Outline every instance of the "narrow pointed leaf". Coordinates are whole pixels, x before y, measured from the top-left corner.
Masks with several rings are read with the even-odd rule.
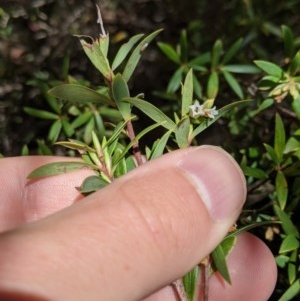
[[[207,88],[207,94],[208,98],[213,99],[216,97],[219,89],[219,76],[217,72],[213,71],[210,75],[208,79]]]
[[[169,59],[175,63],[178,64],[180,64],[180,58],[178,54],[174,48],[169,44],[160,42],[157,43],[157,44],[160,49],[167,57]]]
[[[278,202],[279,205],[282,210],[285,208],[287,200],[288,194],[288,186],[287,181],[283,172],[279,170],[277,173],[275,183]]]
[[[282,25],[281,27],[284,43],[285,50],[287,54],[290,58],[293,56],[294,52],[294,37],[293,33],[289,27],[285,25]]]
[[[146,101],[139,98],[127,98],[126,101],[139,109],[143,112],[150,118],[156,122],[161,124],[161,125],[169,130],[174,130],[176,126],[176,124],[166,115],[159,109],[150,103]]]
[[[222,41],[218,39],[214,44],[212,51],[211,58],[211,64],[212,68],[216,68],[218,65],[220,61],[220,58],[222,54],[223,50],[223,45]]]
[[[282,160],[282,159],[284,152],[286,138],[285,137],[285,128],[282,120],[279,114],[276,114],[275,121],[275,132],[274,145],[274,149],[279,161],[279,164]]]
[[[182,89],[182,94],[181,115],[182,117],[188,114],[189,110],[189,108],[192,104],[193,100],[193,71],[194,70],[190,69],[186,76]]]
[[[183,69],[180,67],[175,71],[173,75],[172,75],[167,87],[167,92],[170,93],[174,93],[179,88],[182,81],[183,73]]]
[[[125,81],[128,82],[132,75],[140,59],[142,54],[148,45],[162,30],[163,29],[159,29],[149,35],[142,40],[134,50],[131,55],[128,61],[127,62],[122,75]]]
[[[187,301],[194,301],[197,294],[199,279],[200,272],[199,270],[199,266],[197,266],[194,268],[183,277],[182,279],[185,292],[188,299]]]
[[[43,110],[28,107],[24,107],[24,111],[28,114],[35,117],[43,119],[52,120],[60,119],[58,115],[51,112],[50,112]]]
[[[175,132],[176,141],[180,149],[181,148],[185,148],[189,146],[189,141],[190,123],[190,119],[187,117],[179,122],[177,125]]]
[[[93,64],[100,72],[106,79],[111,80],[112,76],[112,74],[108,60],[105,53],[103,51],[100,46],[99,41],[100,40],[96,40],[91,44],[87,43],[84,39],[80,39],[80,42],[84,50],[84,51],[90,60]]]
[[[134,36],[129,40],[129,41],[121,46],[116,55],[112,64],[112,70],[115,70],[124,60],[132,49],[135,44],[145,35],[143,34],[139,34]]]
[[[169,130],[161,137],[155,146],[155,148],[153,149],[149,158],[149,160],[151,160],[155,158],[160,157],[163,153],[166,146],[168,140],[170,136],[173,131],[171,130]]]
[[[279,253],[280,254],[293,251],[299,248],[299,240],[293,235],[287,235],[283,240],[280,246]]]
[[[242,89],[240,85],[236,79],[231,73],[224,70],[222,72],[226,81],[229,85],[231,88],[240,99],[244,98],[244,94]]]
[[[278,301],[285,301],[296,300],[295,297],[299,296],[300,292],[300,279],[298,279],[288,288],[280,298]]]
[[[295,226],[290,218],[287,213],[282,210],[277,206],[275,204],[274,209],[275,213],[282,223],[282,227],[284,231],[287,235],[293,235],[299,238],[299,234],[298,230]]]
[[[112,84],[112,93],[119,110],[123,117],[125,121],[129,119],[130,119],[130,114],[131,110],[130,105],[129,103],[124,101],[124,99],[128,98],[130,96],[129,91],[129,89],[125,80],[121,74],[117,74],[114,78]]]
[[[107,97],[97,92],[96,91],[84,86],[76,84],[64,84],[55,87],[49,90],[48,93],[53,96],[67,101],[73,103],[83,103],[81,104],[90,103],[105,104],[114,105],[114,103]]]
[[[87,163],[75,161],[76,162],[69,161],[67,162],[56,162],[47,164],[40,167],[31,172],[27,177],[28,179],[32,179],[51,176],[63,174],[73,171],[86,168],[92,168],[92,165],[87,164]]]
[[[284,72],[281,67],[271,62],[261,60],[257,60],[253,62],[266,73],[270,75],[274,76],[278,78],[282,78],[284,74]]]
[[[213,261],[213,265],[214,267],[229,284],[231,284],[231,281],[227,265],[226,259],[226,255],[221,244],[219,244],[211,254]]]
[[[224,65],[228,62],[234,57],[235,57],[238,52],[241,48],[243,41],[242,37],[233,44],[232,45],[225,54],[222,60],[222,64]]]

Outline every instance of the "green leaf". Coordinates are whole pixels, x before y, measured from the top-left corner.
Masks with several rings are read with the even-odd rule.
[[[188,46],[186,30],[182,30],[180,36],[180,59],[182,63],[186,63],[188,60]]]
[[[48,135],[49,142],[50,140],[52,143],[56,142],[58,138],[62,128],[62,125],[61,120],[57,120],[51,125]]]
[[[46,164],[36,169],[30,173],[27,177],[29,179],[34,179],[38,178],[51,176],[63,174],[73,171],[82,169],[87,168],[92,168],[92,165],[82,162],[74,161],[76,162],[69,161],[67,162],[57,162]]]
[[[285,267],[289,261],[289,257],[285,255],[278,255],[277,257],[276,255],[275,261],[276,259],[276,264],[281,268],[285,268]]]
[[[194,268],[185,275],[184,275],[182,279],[184,288],[188,301],[194,301],[197,294],[198,286],[199,281],[198,281],[200,273],[199,268],[199,266],[197,266]]]
[[[274,149],[277,156],[279,162],[278,163],[280,164],[282,160],[284,152],[285,146],[285,140],[286,142],[285,133],[285,128],[282,120],[279,114],[277,112],[275,119],[275,130],[274,145]]]
[[[98,176],[89,176],[84,180],[79,189],[80,192],[84,194],[89,194],[98,190],[108,185],[109,183],[102,179]]]
[[[299,248],[299,240],[293,235],[287,235],[283,240],[280,246],[279,253],[280,254],[293,251]]]
[[[190,143],[189,142],[190,123],[190,119],[188,117],[186,118],[185,118],[178,123],[177,124],[175,131],[175,135],[177,144],[178,144],[179,148],[184,148],[188,147]]]
[[[127,84],[125,80],[122,76],[121,74],[117,74],[114,78],[112,84],[112,93],[119,110],[123,117],[125,121],[130,119],[131,108],[129,103],[124,101],[124,99],[129,97],[130,96],[129,91]]]
[[[284,231],[287,235],[293,235],[299,238],[299,233],[296,227],[291,220],[287,213],[282,210],[276,205],[275,204],[274,209],[275,213],[282,223],[282,227]]]
[[[108,104],[113,106],[114,104],[111,100],[104,95],[97,92],[87,87],[81,85],[75,84],[64,84],[57,86],[49,90],[48,93],[53,96],[67,101],[73,103],[79,103],[83,104],[90,103],[104,104]]]
[[[247,176],[262,180],[269,178],[265,171],[261,169],[248,166],[242,165],[241,167],[243,171],[243,173]]]
[[[236,56],[242,45],[243,41],[242,37],[241,39],[240,37],[228,50],[225,54],[222,60],[222,64],[224,65],[228,62],[234,57]]]
[[[161,125],[169,130],[174,130],[176,126],[176,124],[166,115],[159,109],[150,103],[139,98],[129,98],[125,99],[125,101],[131,104],[139,109],[143,112],[150,118],[156,122],[161,124]]]
[[[264,143],[265,144],[263,144],[266,150],[268,155],[269,155],[271,159],[274,163],[276,165],[280,164],[278,163],[279,161],[276,153],[273,147],[269,145]]]
[[[291,253],[288,264],[288,276],[289,282],[290,284],[295,283],[293,282],[297,279],[298,269],[297,264],[296,264],[298,260],[298,248],[291,252]],[[299,240],[298,243],[299,245]]]
[[[148,45],[162,30],[163,29],[159,29],[152,33],[142,40],[134,50],[131,55],[128,61],[127,62],[122,75],[125,81],[128,82],[132,75],[141,57],[141,56],[145,49]]]
[[[282,78],[284,74],[284,72],[282,69],[282,68],[275,64],[267,61],[259,60],[254,61],[254,63],[266,73],[270,75],[274,76],[278,78]]]
[[[288,194],[288,185],[285,176],[283,172],[279,170],[277,173],[275,183],[276,187],[276,191],[279,205],[282,210],[285,208],[287,200]]]
[[[60,120],[62,121],[62,125],[64,132],[65,133],[67,137],[71,137],[74,133],[74,129],[73,129],[71,124],[69,122],[65,116]]]
[[[207,94],[208,98],[213,99],[216,97],[219,89],[219,76],[217,72],[213,71],[210,75],[208,80],[207,87]]]
[[[224,70],[222,72],[224,76],[225,79],[231,88],[235,93],[238,97],[242,99],[244,96],[243,90],[238,82],[232,74]]]
[[[180,86],[182,79],[183,74],[183,70],[180,66],[174,73],[169,81],[167,88],[167,92],[170,93],[174,93]]]
[[[92,119],[93,113],[90,111],[86,111],[82,113],[79,116],[73,120],[71,124],[73,128],[74,129],[75,129],[83,125],[88,122],[91,117]]]
[[[41,110],[33,108],[28,107],[24,107],[24,111],[28,114],[34,117],[40,118],[43,119],[51,120],[55,120],[59,119],[59,116],[53,113],[43,110]]]
[[[55,143],[55,145],[58,145],[83,152],[89,151],[94,152],[95,152],[95,150],[86,144],[80,141],[73,139],[69,139],[69,141],[60,141]]]
[[[97,68],[104,77],[110,81],[112,77],[112,72],[107,58],[106,55],[101,48],[99,39],[95,40],[92,44],[88,43],[83,39],[80,39],[80,42],[86,54],[95,67]]]
[[[297,75],[295,74],[299,73],[300,69],[300,51],[298,51],[293,58],[290,64],[288,71],[289,75],[292,76]]]
[[[129,40],[129,41],[121,46],[116,55],[112,64],[112,70],[114,70],[122,63],[129,53],[134,45],[145,35],[143,34],[139,34],[134,36]]]
[[[232,237],[227,237],[221,242],[221,246],[222,246],[225,257],[227,257],[230,253],[234,246],[236,242],[236,236],[230,236]]]
[[[186,76],[182,89],[182,102],[181,113],[182,117],[188,114],[189,112],[189,106],[191,106],[193,101],[193,71],[194,70],[190,69]]]
[[[167,57],[169,59],[177,64],[180,64],[180,58],[178,54],[174,48],[169,44],[160,42],[157,43],[157,44],[160,49]]]
[[[221,40],[219,39],[214,43],[211,56],[211,66],[213,69],[217,67],[220,61],[220,58],[222,54],[223,50],[223,44]]]
[[[151,160],[161,156],[163,153],[170,135],[173,131],[172,130],[168,130],[160,139],[157,140],[155,145],[149,157],[149,160]]]
[[[300,279],[298,279],[290,286],[280,298],[278,301],[286,301],[293,300],[293,298],[300,294]]]
[[[294,37],[293,33],[289,27],[285,25],[282,25],[281,27],[284,43],[285,50],[287,54],[290,58],[293,56],[294,52]]]
[[[260,69],[253,65],[245,64],[241,64],[237,65],[226,65],[222,67],[222,70],[225,70],[232,73],[249,74],[257,74],[261,72]]]
[[[213,261],[213,265],[215,270],[217,270],[228,283],[231,284],[231,281],[227,265],[226,259],[226,255],[223,248],[221,244],[217,246],[211,254]]]

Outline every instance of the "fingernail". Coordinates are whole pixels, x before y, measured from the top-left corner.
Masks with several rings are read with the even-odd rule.
[[[178,163],[178,166],[192,183],[195,187],[202,200],[211,216],[214,221],[219,222],[228,218],[240,210],[244,203],[246,196],[246,187],[244,175],[235,161],[230,155],[219,147],[209,146],[201,146],[190,152]]]

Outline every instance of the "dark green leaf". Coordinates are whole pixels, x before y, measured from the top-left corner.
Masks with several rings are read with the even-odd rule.
[[[213,261],[213,265],[215,270],[217,270],[228,283],[231,284],[231,281],[227,265],[225,252],[224,251],[222,245],[218,245],[215,249],[211,254]]]
[[[193,100],[193,71],[191,68],[190,70],[186,76],[182,89],[182,96],[181,113],[182,117],[183,117],[189,113],[189,108],[192,104]]]
[[[279,114],[277,112],[275,119],[275,130],[274,145],[274,149],[278,159],[279,163],[281,162],[283,157],[285,146],[285,140],[286,142],[285,133],[285,128],[282,120]]]
[[[109,98],[87,87],[81,85],[75,84],[62,84],[64,85],[57,86],[53,88],[48,91],[49,94],[61,99],[68,101],[72,103],[83,103],[81,104],[89,103],[108,104],[113,106],[114,104]]]
[[[282,25],[281,27],[284,43],[285,50],[287,54],[290,58],[293,56],[294,52],[294,37],[293,33],[289,27],[285,25]]]
[[[188,44],[186,30],[182,30],[180,36],[180,55],[181,61],[182,63],[186,63],[188,60]]]
[[[149,160],[151,160],[155,158],[160,157],[163,153],[170,135],[173,131],[171,130],[169,130],[157,141],[149,157]]]
[[[98,176],[89,176],[84,180],[79,189],[80,192],[84,194],[89,194],[98,190],[108,185],[109,183],[102,179]]]
[[[131,111],[130,105],[129,103],[124,101],[124,99],[129,97],[130,96],[129,91],[129,89],[125,80],[122,76],[121,74],[117,74],[114,78],[112,84],[112,93],[115,101],[119,109],[119,110],[123,117],[125,121],[129,120]]]
[[[84,51],[90,60],[93,64],[100,72],[106,79],[111,80],[112,76],[112,74],[108,60],[105,53],[103,51],[100,46],[98,38],[95,42],[94,40],[92,44],[87,43],[84,39],[80,39],[80,42],[84,50]]]
[[[46,164],[36,169],[30,173],[27,177],[29,179],[34,179],[38,178],[51,176],[63,174],[73,171],[86,168],[92,168],[92,166],[86,163],[82,162],[74,161],[76,162],[69,161],[67,162],[57,162]]]
[[[283,172],[279,170],[277,173],[275,183],[276,187],[276,191],[279,205],[282,210],[285,208],[288,194],[288,187],[287,182],[285,176]]]
[[[216,97],[219,89],[219,76],[217,72],[213,71],[210,75],[208,80],[207,87],[207,94],[208,98],[213,99]]]
[[[183,70],[181,67],[175,71],[170,80],[167,87],[167,92],[170,93],[174,93],[179,88],[182,81],[183,71]]]
[[[241,64],[237,65],[226,65],[222,67],[222,70],[225,70],[232,73],[250,74],[257,74],[261,72],[260,69],[253,65],[246,65]]]
[[[73,128],[74,129],[75,129],[83,125],[88,122],[91,117],[92,119],[92,114],[94,114],[90,111],[86,111],[81,114],[75,119],[73,121],[71,124]]]
[[[223,74],[225,79],[231,88],[240,99],[244,98],[244,94],[242,89],[240,85],[236,79],[235,78],[231,73],[224,70],[223,69]]]
[[[282,223],[282,227],[284,231],[287,235],[293,235],[299,238],[299,233],[296,227],[291,220],[287,213],[280,209],[279,207],[275,205],[274,208],[274,210],[276,214]]]
[[[128,42],[122,45],[118,51],[112,64],[112,70],[115,70],[124,60],[128,54],[131,50],[134,45],[145,35],[143,34],[140,34],[133,36]]]
[[[294,297],[299,296],[300,292],[300,279],[297,279],[285,292],[280,298],[278,301],[286,301],[295,300]]]
[[[300,69],[300,51],[298,51],[293,58],[291,62],[289,67],[288,72],[291,76],[293,76],[299,73]]]
[[[223,44],[221,40],[219,39],[214,43],[211,56],[211,66],[213,69],[217,67],[219,65],[221,54],[222,56],[223,48]]]
[[[241,167],[243,171],[243,173],[247,176],[252,177],[257,179],[261,179],[261,180],[269,178],[268,177],[268,176],[265,172],[265,171],[261,169],[248,166],[246,166],[242,165]]]
[[[281,246],[280,244],[279,254],[280,254],[293,251],[299,248],[299,240],[295,236],[291,234],[292,235],[287,235],[282,241]]]
[[[186,301],[194,301],[195,299],[198,288],[200,270],[199,272],[199,266],[197,266],[194,268],[189,272],[182,278],[184,289],[188,300]]]
[[[128,61],[127,62],[122,75],[125,81],[128,82],[132,75],[140,59],[142,54],[148,45],[162,30],[163,29],[159,29],[149,35],[142,40],[134,50],[131,55]]]
[[[190,123],[190,119],[188,117],[186,118],[185,118],[178,123],[177,123],[176,127],[175,132],[176,141],[179,147],[180,148],[184,148],[188,147],[190,143],[189,142]]]
[[[224,65],[228,62],[234,57],[236,56],[242,45],[244,39],[240,38],[233,44],[232,45],[225,54],[222,60],[222,64]]]
[[[150,118],[156,122],[162,124],[160,125],[170,130],[174,130],[176,126],[176,124],[167,116],[159,109],[150,103],[146,101],[139,98],[128,98],[124,100],[126,101],[134,106],[135,106],[143,112]]]
[[[157,44],[160,49],[167,57],[169,59],[177,64],[180,64],[180,58],[178,54],[174,48],[169,44],[160,42],[157,43]]]
[[[259,60],[257,60],[253,62],[261,69],[268,74],[274,76],[278,78],[282,78],[284,74],[284,72],[282,69],[282,68],[275,64],[267,61]]]
[[[274,163],[276,165],[280,164],[278,163],[279,161],[276,153],[274,149],[274,148],[269,145],[264,143],[265,144],[263,144],[266,149],[267,152],[271,159]]]
[[[62,128],[62,125],[61,120],[57,120],[51,125],[48,135],[49,142],[50,140],[52,143],[56,142],[58,138]]]
[[[24,107],[24,111],[28,114],[34,117],[40,118],[43,119],[51,120],[55,120],[59,119],[59,116],[53,113],[43,110],[36,109],[28,107]]]

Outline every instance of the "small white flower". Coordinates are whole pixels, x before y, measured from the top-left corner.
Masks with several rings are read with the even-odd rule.
[[[203,104],[201,105],[197,99],[194,104],[188,107],[190,108],[189,115],[194,118],[204,117],[213,119],[217,114],[218,116],[218,111],[215,106],[212,108],[205,108]]]

